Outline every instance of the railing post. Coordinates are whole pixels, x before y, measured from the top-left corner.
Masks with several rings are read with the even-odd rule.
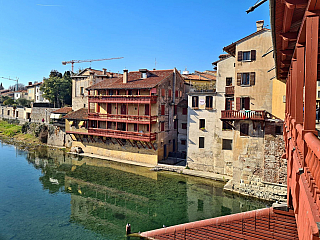
[[[305,89],[304,112],[304,120],[303,122],[304,130],[315,130],[316,110],[316,94],[317,74],[318,52],[318,36],[319,20],[319,16],[311,16],[306,18],[306,35],[305,66]]]

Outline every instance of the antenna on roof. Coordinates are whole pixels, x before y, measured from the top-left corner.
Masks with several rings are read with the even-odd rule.
[[[157,62],[156,61],[156,57],[155,59],[155,66],[154,70],[156,70],[156,66]]]

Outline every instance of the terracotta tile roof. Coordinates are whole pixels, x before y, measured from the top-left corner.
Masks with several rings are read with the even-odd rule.
[[[151,74],[146,78],[141,78],[141,73],[138,71],[129,72],[128,75],[128,81],[127,83],[123,83],[123,77],[117,78],[113,81],[109,81],[112,79],[108,79],[100,82],[86,89],[89,89],[87,90],[94,89],[148,89],[153,88],[163,81],[165,79],[171,75],[172,75],[174,70],[170,70],[156,70],[148,71],[148,74]]]
[[[224,51],[233,56],[235,56],[235,51],[236,51],[235,49],[237,44],[243,41],[245,41],[256,35],[260,34],[267,31],[271,31],[271,30],[266,28],[262,28],[262,29],[251,34],[231,44],[223,48],[223,52]]]
[[[229,54],[223,54],[219,55],[219,60],[218,60],[214,62],[212,62],[212,65],[217,65],[217,63],[230,57],[233,57]]]
[[[216,76],[213,75],[213,72],[212,74],[200,72],[195,71],[195,73],[189,74],[183,74],[184,79],[186,80],[190,80],[207,81],[216,80]]]
[[[63,118],[68,119],[72,119],[87,120],[88,118],[88,109],[86,108],[82,108],[78,110],[70,113],[63,117]]]
[[[39,83],[35,83],[31,85],[27,85],[26,88],[33,87],[39,85],[40,85],[44,82],[37,82]]]
[[[285,211],[272,208],[266,208],[264,209],[251,211],[204,220],[164,228],[141,233],[141,236],[153,239],[164,239],[168,240],[172,239],[226,239],[239,239],[243,240],[248,239],[283,239],[281,240],[298,239],[297,227],[293,210]]]
[[[65,114],[66,114],[72,111],[72,107],[65,107],[61,108],[52,112],[52,113]]]

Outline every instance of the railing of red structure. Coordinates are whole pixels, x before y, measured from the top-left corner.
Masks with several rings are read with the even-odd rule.
[[[246,119],[257,120],[264,120],[266,116],[265,111],[242,110],[238,111],[234,110],[222,110],[221,113],[221,119],[225,119],[242,120]]]
[[[150,121],[153,122],[157,120],[157,116],[138,115],[128,115],[110,114],[93,113],[89,113],[89,119],[92,120],[111,120],[131,122],[136,122],[149,123]]]
[[[93,96],[95,95],[89,95],[88,97],[88,101],[93,103],[96,102],[100,102],[119,103],[156,103],[157,99],[157,96],[139,95],[99,95]]]
[[[117,138],[128,139],[145,141],[149,142],[155,140],[156,140],[156,133],[149,133],[135,132],[116,130],[110,129],[90,128],[88,130],[88,134],[101,136]]]
[[[234,86],[226,86],[225,89],[225,94],[230,95],[234,95]]]

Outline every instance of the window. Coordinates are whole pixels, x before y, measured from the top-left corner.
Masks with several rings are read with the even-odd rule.
[[[248,72],[246,73],[237,73],[237,85],[240,86],[250,86],[255,85],[255,72]]]
[[[178,98],[178,94],[179,94],[177,90],[175,92],[175,97]]]
[[[174,115],[178,114],[177,113],[177,105],[174,105]]]
[[[161,89],[161,96],[164,97],[165,97],[165,89]]]
[[[278,135],[282,135],[283,134],[282,129],[282,127],[280,126],[276,126],[275,133]]]
[[[187,129],[187,123],[182,123],[182,129]]]
[[[198,198],[198,202],[197,211],[199,212],[203,212],[204,201],[199,199]]]
[[[240,136],[248,136],[249,134],[249,124],[247,123],[243,123],[241,124],[240,125]]]
[[[181,140],[181,145],[186,145],[186,140]]]
[[[317,85],[320,86],[320,81],[317,81]]]
[[[133,95],[132,92],[132,90],[128,90],[128,95]]]
[[[232,86],[232,77],[227,77],[226,80],[226,86]]]
[[[199,137],[199,148],[204,148],[204,137]]]
[[[138,124],[134,123],[134,130],[136,133],[137,129],[137,125]]]
[[[171,98],[172,96],[172,90],[170,88],[168,91],[168,97]]]
[[[232,140],[227,139],[223,139],[222,142],[222,150],[232,150]]]
[[[187,115],[187,108],[182,108],[182,115]]]
[[[255,61],[256,59],[256,50],[253,50],[249,51],[238,51],[238,61]]]
[[[283,103],[286,103],[286,97],[287,96],[283,95]]]
[[[10,110],[8,110],[7,113],[7,115],[10,115]]]
[[[176,119],[174,121],[174,129],[177,129],[177,123],[178,123]]]
[[[200,119],[199,126],[200,129],[205,129],[205,119]]]
[[[165,115],[165,105],[161,105],[161,115]]]
[[[250,98],[248,97],[242,97],[240,100],[240,110],[246,109],[244,110],[250,110]]]
[[[194,108],[198,108],[198,104],[199,100],[198,102],[198,96],[192,96],[192,107]]]
[[[233,110],[234,108],[234,98],[226,98],[225,101],[225,110]]]
[[[212,109],[213,107],[213,97],[211,96],[206,96],[206,108]]]
[[[318,91],[318,98],[320,98],[320,91]]]
[[[110,96],[114,95],[114,94],[113,90],[109,90],[109,95],[112,95]]]
[[[80,87],[80,94],[83,95],[84,95],[84,87]]]
[[[18,111],[16,111],[16,117],[18,117]]]
[[[165,125],[164,127],[164,122],[162,122],[161,121],[160,126],[161,131],[164,131]]]

